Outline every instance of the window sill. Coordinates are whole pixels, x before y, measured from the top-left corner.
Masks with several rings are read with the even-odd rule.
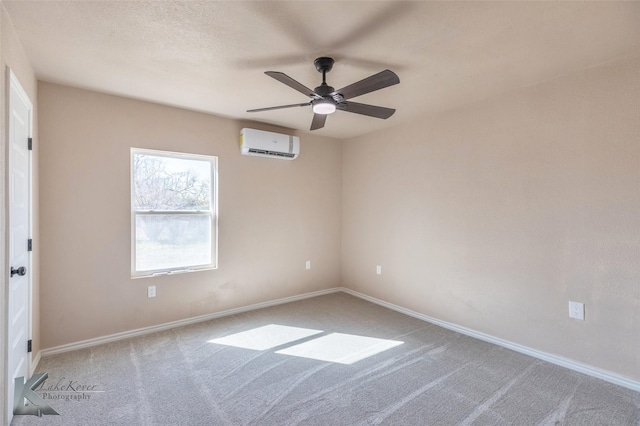
[[[187,268],[188,269],[183,269],[167,271],[152,272],[152,273],[137,275],[132,275],[130,279],[148,278],[152,278],[162,276],[166,276],[179,275],[189,273],[204,271],[214,270],[218,269],[217,266],[212,266],[206,267],[191,269]]]

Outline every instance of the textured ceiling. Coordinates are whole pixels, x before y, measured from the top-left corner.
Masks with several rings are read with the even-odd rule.
[[[2,0],[40,80],[95,90],[240,119],[248,119],[308,131],[313,113],[308,107],[247,114],[247,109],[306,102],[308,98],[262,73],[267,70],[282,71],[312,89],[321,82],[321,76],[313,67],[315,57],[332,56],[337,62],[327,77],[328,83],[337,89],[387,68],[397,73],[402,83],[353,100],[398,109],[387,121],[339,111],[328,117],[326,127],[314,133],[345,139],[395,125],[426,114],[449,109],[577,71],[618,58],[640,55],[640,2],[326,2],[101,1],[10,1]]]

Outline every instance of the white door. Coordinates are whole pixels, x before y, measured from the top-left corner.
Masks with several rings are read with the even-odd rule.
[[[10,88],[8,126],[9,133],[8,142],[8,157],[7,166],[8,170],[9,222],[8,234],[9,240],[9,268],[8,327],[8,383],[7,402],[9,421],[12,417],[14,404],[14,378],[19,377],[29,378],[31,354],[27,352],[27,343],[30,338],[31,296],[31,258],[28,247],[31,231],[31,159],[28,141],[31,135],[31,127],[32,105],[14,74],[8,69]]]

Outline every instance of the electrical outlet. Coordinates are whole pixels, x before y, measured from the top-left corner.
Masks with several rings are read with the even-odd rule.
[[[156,286],[148,286],[148,298],[152,298],[156,297]]]
[[[382,269],[381,265],[377,265],[376,268],[376,273],[377,275],[381,275],[382,273]]]
[[[311,261],[309,260],[307,261],[306,262],[306,268],[307,270],[311,269]]]
[[[578,302],[569,301],[569,317],[572,318],[580,320],[584,320],[584,303]]]

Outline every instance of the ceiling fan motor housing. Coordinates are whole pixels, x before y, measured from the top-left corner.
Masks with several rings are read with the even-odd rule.
[[[331,93],[335,91],[335,89],[325,83],[324,83],[314,89],[314,92],[318,95],[323,96],[321,97],[326,98],[333,99],[330,95]]]

